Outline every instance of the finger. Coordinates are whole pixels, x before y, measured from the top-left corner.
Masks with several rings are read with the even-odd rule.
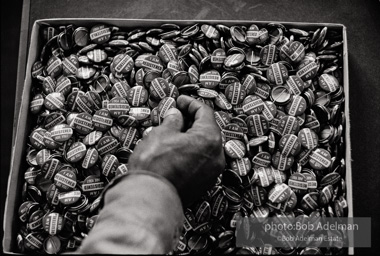
[[[189,96],[181,95],[177,100],[177,107],[186,115],[193,119],[193,123],[191,128],[188,130],[194,131],[206,132],[204,131],[212,132],[218,132],[218,127],[215,120],[213,111],[210,107],[203,103]]]
[[[184,122],[184,120],[181,112],[176,108],[171,108],[165,113],[163,122],[162,123],[160,126],[161,127],[167,127],[174,130],[179,131],[183,128]]]

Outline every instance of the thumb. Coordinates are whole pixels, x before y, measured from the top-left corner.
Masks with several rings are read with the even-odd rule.
[[[181,128],[182,130],[184,124],[184,120],[181,112],[176,108],[171,108],[165,113],[163,122],[162,122],[160,126],[165,127],[169,127],[167,128],[173,129],[177,131],[181,131]]]

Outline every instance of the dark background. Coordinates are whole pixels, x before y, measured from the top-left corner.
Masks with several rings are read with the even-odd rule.
[[[380,149],[380,122],[379,117],[380,103],[380,2],[376,0],[347,0],[333,1],[329,0],[311,1],[266,1],[222,0],[218,1],[204,0],[193,1],[183,0],[150,1],[146,0],[120,1],[71,0],[30,0],[26,0],[24,4],[24,24],[21,23],[23,2],[19,0],[1,1],[1,151],[0,155],[1,159],[1,208],[0,217],[3,217],[7,183],[10,165],[17,71],[19,48],[21,42],[20,52],[24,54],[27,49],[28,28],[30,29],[36,19],[51,18],[130,18],[153,19],[209,19],[275,21],[341,23],[347,26],[349,63],[350,95],[350,111],[351,122],[353,190],[354,217],[372,217],[372,249],[355,249],[356,254],[365,254],[379,252],[380,248],[380,221],[378,217],[380,208],[379,192],[380,188]],[[25,32],[20,41],[20,29]],[[23,74],[23,67],[19,67]]]

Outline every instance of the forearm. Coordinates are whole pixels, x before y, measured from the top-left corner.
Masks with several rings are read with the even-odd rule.
[[[181,202],[175,189],[170,183],[162,179],[148,175],[136,174],[131,174],[116,185],[108,190],[105,195],[105,204],[103,209],[100,214],[96,224],[90,232],[88,237],[84,241],[78,252],[83,253],[132,254],[147,254],[151,253],[160,254],[167,253],[173,248],[173,244],[178,236],[183,223],[183,215]]]

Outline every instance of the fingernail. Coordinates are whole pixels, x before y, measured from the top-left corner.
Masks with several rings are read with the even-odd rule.
[[[172,108],[167,111],[166,112],[164,115],[164,118],[170,115],[175,115],[180,114],[180,111],[176,108]]]

